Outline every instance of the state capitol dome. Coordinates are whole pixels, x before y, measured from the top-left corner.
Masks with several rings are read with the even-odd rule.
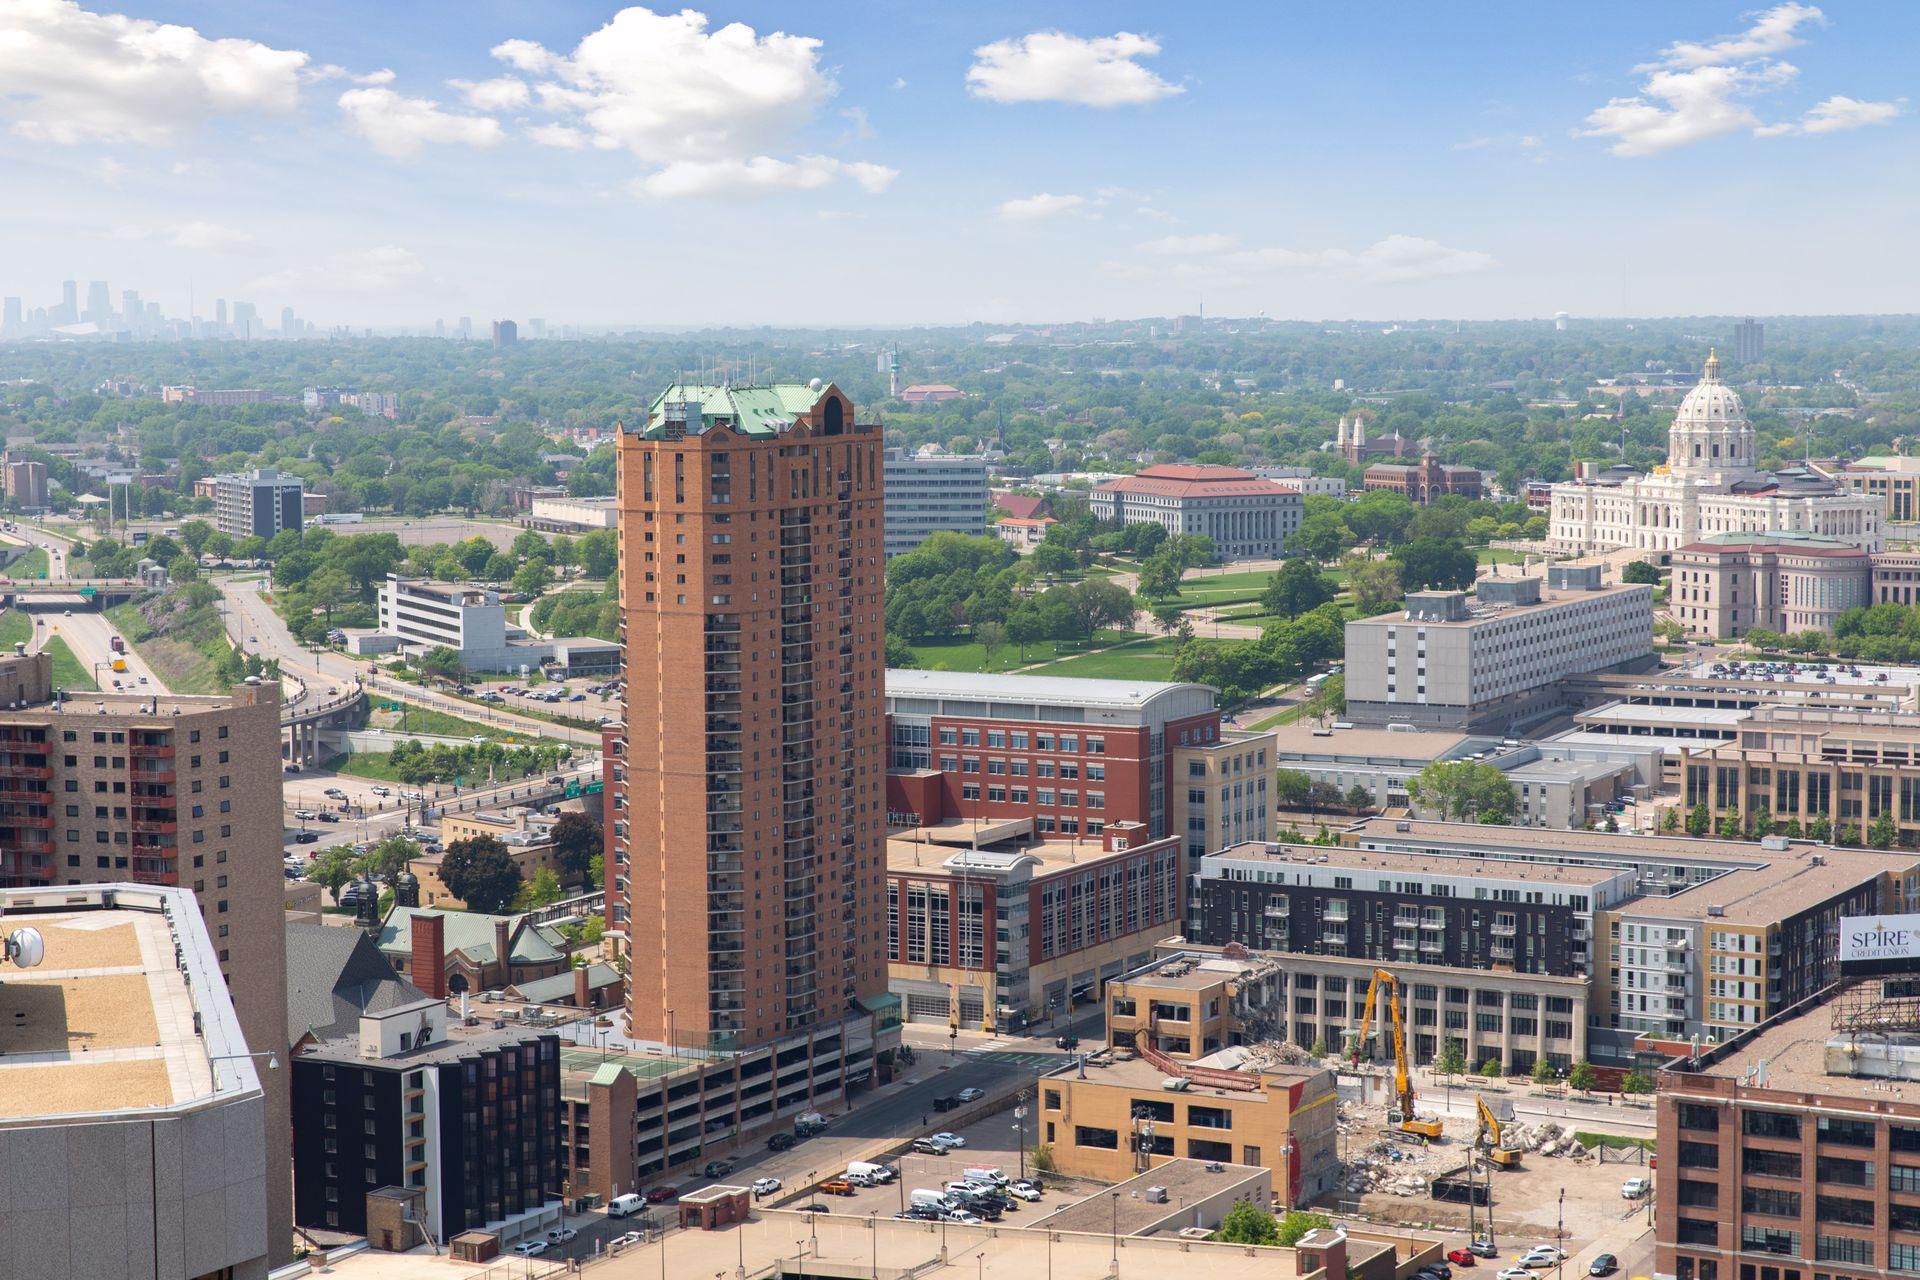
[[[1744,422],[1744,412],[1740,399],[1734,391],[1720,380],[1717,353],[1712,353],[1706,362],[1700,382],[1686,395],[1677,411],[1676,422],[1703,424]]]

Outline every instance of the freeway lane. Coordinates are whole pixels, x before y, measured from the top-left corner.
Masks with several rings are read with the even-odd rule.
[[[117,678],[128,691],[161,694],[168,692],[167,687],[130,645],[124,654],[116,654],[111,647],[111,639],[121,633],[104,615],[88,610],[76,610],[67,615],[41,612],[35,614],[35,637],[32,647],[37,652],[54,634],[64,640],[80,664],[103,689],[111,690]],[[122,657],[128,666],[125,673],[111,671],[111,660]]]

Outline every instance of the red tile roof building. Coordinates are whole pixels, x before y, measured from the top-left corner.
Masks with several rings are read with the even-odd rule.
[[[1212,538],[1216,553],[1224,559],[1271,558],[1281,556],[1284,542],[1301,524],[1303,496],[1296,490],[1234,467],[1186,464],[1160,464],[1098,486],[1089,492],[1090,509],[1097,518],[1129,524],[1157,523],[1171,534],[1201,534]]]
[[[1010,517],[1025,520],[1037,519],[1048,514],[1048,499],[1042,495],[1028,495],[996,490],[992,492],[992,504]]]

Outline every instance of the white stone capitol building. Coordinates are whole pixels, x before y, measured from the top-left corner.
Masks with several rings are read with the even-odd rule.
[[[1580,555],[1626,547],[1665,553],[1718,533],[1791,532],[1822,535],[1874,553],[1883,549],[1880,503],[1876,497],[1848,492],[1822,475],[1795,467],[1772,474],[1755,468],[1754,434],[1737,395],[1720,380],[1717,355],[1709,355],[1700,382],[1683,399],[1670,430],[1668,463],[1646,476],[1621,463],[1591,478],[1552,486],[1548,545],[1553,551]]]

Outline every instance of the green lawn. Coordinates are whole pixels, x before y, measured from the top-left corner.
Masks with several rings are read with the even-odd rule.
[[[56,636],[48,641],[43,650],[51,658],[51,680],[53,685],[70,693],[98,691],[100,687],[87,669],[83,666],[63,639]]]
[[[396,770],[390,764],[386,753],[356,753],[335,756],[326,763],[324,769],[340,774],[374,780],[398,783],[400,779]]]
[[[930,641],[911,646],[918,666],[926,670],[977,672],[1006,672],[1028,665],[1086,654],[1088,647],[1077,641],[1041,641],[1027,644],[1024,659],[1019,646],[1008,644],[994,650],[991,666],[987,664],[984,647],[964,637]],[[1095,635],[1094,648],[1139,638],[1139,633],[1102,630]]]
[[[1062,658],[1037,669],[1031,674],[1085,678],[1132,679],[1163,681],[1171,680],[1178,639],[1172,635],[1137,641],[1105,650]]]
[[[0,614],[0,652],[10,651],[15,644],[29,642],[33,635],[34,627],[30,616],[18,610],[9,610]]]
[[[13,562],[6,570],[7,575],[17,580],[45,578],[50,571],[50,561],[48,553],[44,548],[36,546],[28,550],[26,554]]]
[[[396,722],[387,723],[394,718],[391,713],[374,712],[375,726],[393,732],[465,738],[475,736],[492,738],[506,736],[500,729],[462,718],[440,710],[401,703]]]
[[[1528,553],[1485,547],[1476,548],[1477,562],[1482,565],[1497,564],[1521,564],[1528,557]],[[1542,542],[1540,551],[1531,553],[1532,558],[1537,559],[1544,555],[1546,543]]]
[[[219,657],[231,648],[218,612],[209,604],[172,622],[164,635],[149,623],[136,603],[130,602],[107,609],[106,616],[119,628],[131,646],[171,692],[185,694],[222,694],[230,692],[231,684],[219,674]]]

